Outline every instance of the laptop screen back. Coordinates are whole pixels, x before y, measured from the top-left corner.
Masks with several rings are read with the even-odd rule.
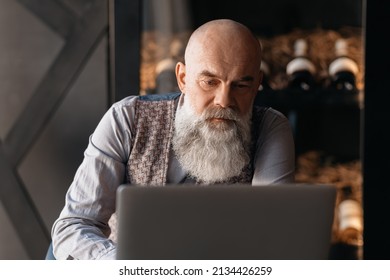
[[[181,184],[183,185],[151,186],[143,186],[121,185],[117,193],[118,237],[117,259],[137,259],[141,260],[152,259],[270,259],[327,259],[329,255],[336,191],[335,187],[328,185],[308,185],[296,184],[257,186],[243,185],[216,185],[208,186]]]

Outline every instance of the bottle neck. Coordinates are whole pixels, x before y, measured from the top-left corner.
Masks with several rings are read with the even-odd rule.
[[[306,57],[307,55],[307,44],[306,40],[302,39],[299,39],[295,41],[294,48],[294,55],[296,58],[301,57]]]
[[[333,76],[342,71],[347,72],[349,72],[356,76],[359,70],[357,64],[354,60],[349,57],[348,46],[347,42],[344,38],[340,38],[336,40],[335,45],[335,58],[329,66],[329,75]]]
[[[345,39],[339,38],[341,39],[337,39],[335,43],[335,53],[336,57],[339,57],[348,56],[348,48],[347,41]]]
[[[316,70],[314,64],[308,59],[307,54],[307,44],[306,40],[302,39],[299,39],[295,41],[294,46],[294,58],[287,64],[286,69],[286,74],[289,75],[294,75],[292,74],[299,71],[301,72],[306,71],[310,73],[313,76]]]

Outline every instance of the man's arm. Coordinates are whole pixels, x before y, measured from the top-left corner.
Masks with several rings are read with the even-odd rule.
[[[54,254],[57,259],[114,259],[116,255],[116,244],[108,238],[110,231],[108,221],[115,210],[116,191],[119,185],[125,182],[127,160],[130,152],[130,146],[132,134],[131,127],[133,121],[134,111],[133,105],[135,98],[129,98],[124,101],[114,104],[102,119],[91,137],[82,162],[66,195],[65,205],[59,217],[55,222],[52,228],[52,238]]]
[[[291,128],[288,119],[281,113],[271,108],[269,108],[265,113],[262,121],[259,127],[259,138],[257,141],[257,149],[255,154],[254,167],[254,176],[252,181],[252,185],[288,183],[294,182],[295,168],[295,146]]]

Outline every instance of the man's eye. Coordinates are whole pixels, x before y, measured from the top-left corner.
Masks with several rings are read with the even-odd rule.
[[[218,83],[218,81],[216,80],[204,80],[203,79],[202,84],[207,87],[212,87],[217,85]]]
[[[238,83],[240,84],[236,84],[235,87],[241,89],[248,88],[251,86],[248,84],[244,84]]]

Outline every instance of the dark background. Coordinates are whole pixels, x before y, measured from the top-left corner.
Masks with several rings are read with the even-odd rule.
[[[218,18],[230,18],[244,23],[256,33],[266,36],[272,36],[289,32],[296,28],[309,29],[320,27],[326,29],[337,29],[343,26],[351,26],[362,27],[362,2],[354,0],[323,0],[319,1],[307,0],[292,1],[288,0],[258,1],[243,0],[241,1],[223,1],[191,0],[190,6],[194,26],[198,26],[211,19]]]

